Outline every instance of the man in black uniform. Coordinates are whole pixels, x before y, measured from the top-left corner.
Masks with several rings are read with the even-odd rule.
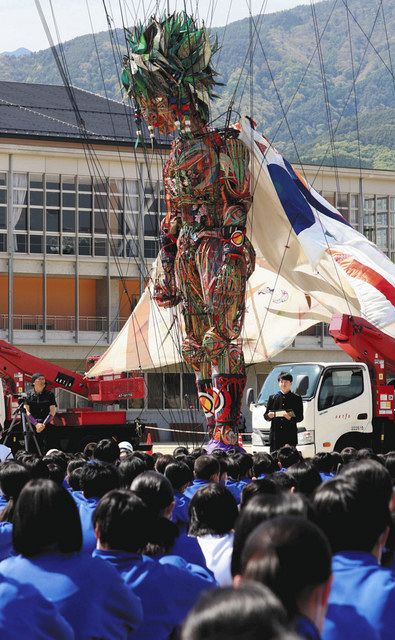
[[[294,394],[291,390],[293,379],[292,375],[283,371],[278,377],[280,391],[276,394],[270,396],[267,403],[266,411],[264,415],[265,420],[271,421],[270,438],[270,451],[274,451],[287,444],[297,446],[297,423],[303,421],[303,404],[301,396]]]
[[[34,431],[42,454],[45,455],[46,450],[47,438],[45,432],[47,426],[52,420],[56,413],[57,406],[53,392],[46,390],[46,383],[45,376],[39,373],[35,373],[32,377],[33,389],[27,395],[25,402],[25,407],[28,419]],[[34,443],[33,438],[29,438],[29,449],[34,448]]]

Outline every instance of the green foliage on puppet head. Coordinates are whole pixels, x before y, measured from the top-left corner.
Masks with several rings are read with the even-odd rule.
[[[203,121],[207,122],[209,118],[209,107],[211,99],[215,96],[213,89],[217,83],[215,79],[216,73],[211,65],[212,56],[218,49],[217,38],[211,43],[208,31],[204,26],[199,27],[193,17],[183,12],[170,15],[159,20],[154,17],[145,25],[141,23],[127,33],[129,45],[129,55],[124,57],[124,68],[121,79],[125,90],[138,102],[142,99],[149,100],[162,96],[174,96],[180,105],[185,99],[192,104]]]

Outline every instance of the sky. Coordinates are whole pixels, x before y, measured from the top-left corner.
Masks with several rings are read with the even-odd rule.
[[[98,32],[107,28],[104,3],[116,26],[122,26],[120,6],[127,17],[125,21],[130,24],[136,16],[143,17],[145,12],[149,15],[155,13],[158,5],[161,11],[168,6],[166,0],[52,0],[53,10],[62,41],[91,32],[88,8],[90,12],[94,31]],[[0,52],[13,51],[21,47],[34,51],[49,47],[40,19],[35,0],[0,0]],[[229,22],[240,19],[263,12],[270,13],[294,7],[303,4],[309,4],[310,0],[185,0],[187,9],[198,6],[199,17],[214,26],[222,26],[226,24],[229,11]],[[51,20],[51,0],[39,0],[52,33],[54,24]],[[170,10],[183,9],[184,0],[168,0]]]

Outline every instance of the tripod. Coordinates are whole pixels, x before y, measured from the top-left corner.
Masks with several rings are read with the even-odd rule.
[[[13,431],[18,420],[19,415],[22,425],[22,429],[23,433],[24,443],[26,451],[29,451],[30,444],[31,440],[34,442],[37,453],[42,457],[42,453],[37,440],[36,433],[29,421],[27,415],[26,410],[24,406],[25,399],[20,399],[18,406],[14,412],[12,421],[8,429],[5,437],[3,443],[5,446]]]

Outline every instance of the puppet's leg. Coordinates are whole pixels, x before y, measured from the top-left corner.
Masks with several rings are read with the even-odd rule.
[[[245,387],[246,378],[244,360],[241,345],[238,340],[242,329],[245,307],[245,292],[248,275],[248,261],[243,253],[235,255],[226,253],[224,243],[215,238],[205,238],[198,249],[197,256],[205,305],[210,325],[203,338],[202,343],[203,350],[211,362],[213,387],[215,398],[215,437],[227,444],[234,444],[236,437],[233,430],[239,419],[243,392]]]
[[[210,325],[206,311],[199,273],[195,260],[195,245],[183,242],[179,249],[176,260],[176,269],[177,285],[182,295],[182,306],[185,328],[185,336],[182,347],[182,352],[185,362],[191,366],[195,373],[197,392],[201,408],[205,416],[210,437],[213,432],[215,424],[214,401],[211,372],[211,364],[202,346],[202,340]]]

